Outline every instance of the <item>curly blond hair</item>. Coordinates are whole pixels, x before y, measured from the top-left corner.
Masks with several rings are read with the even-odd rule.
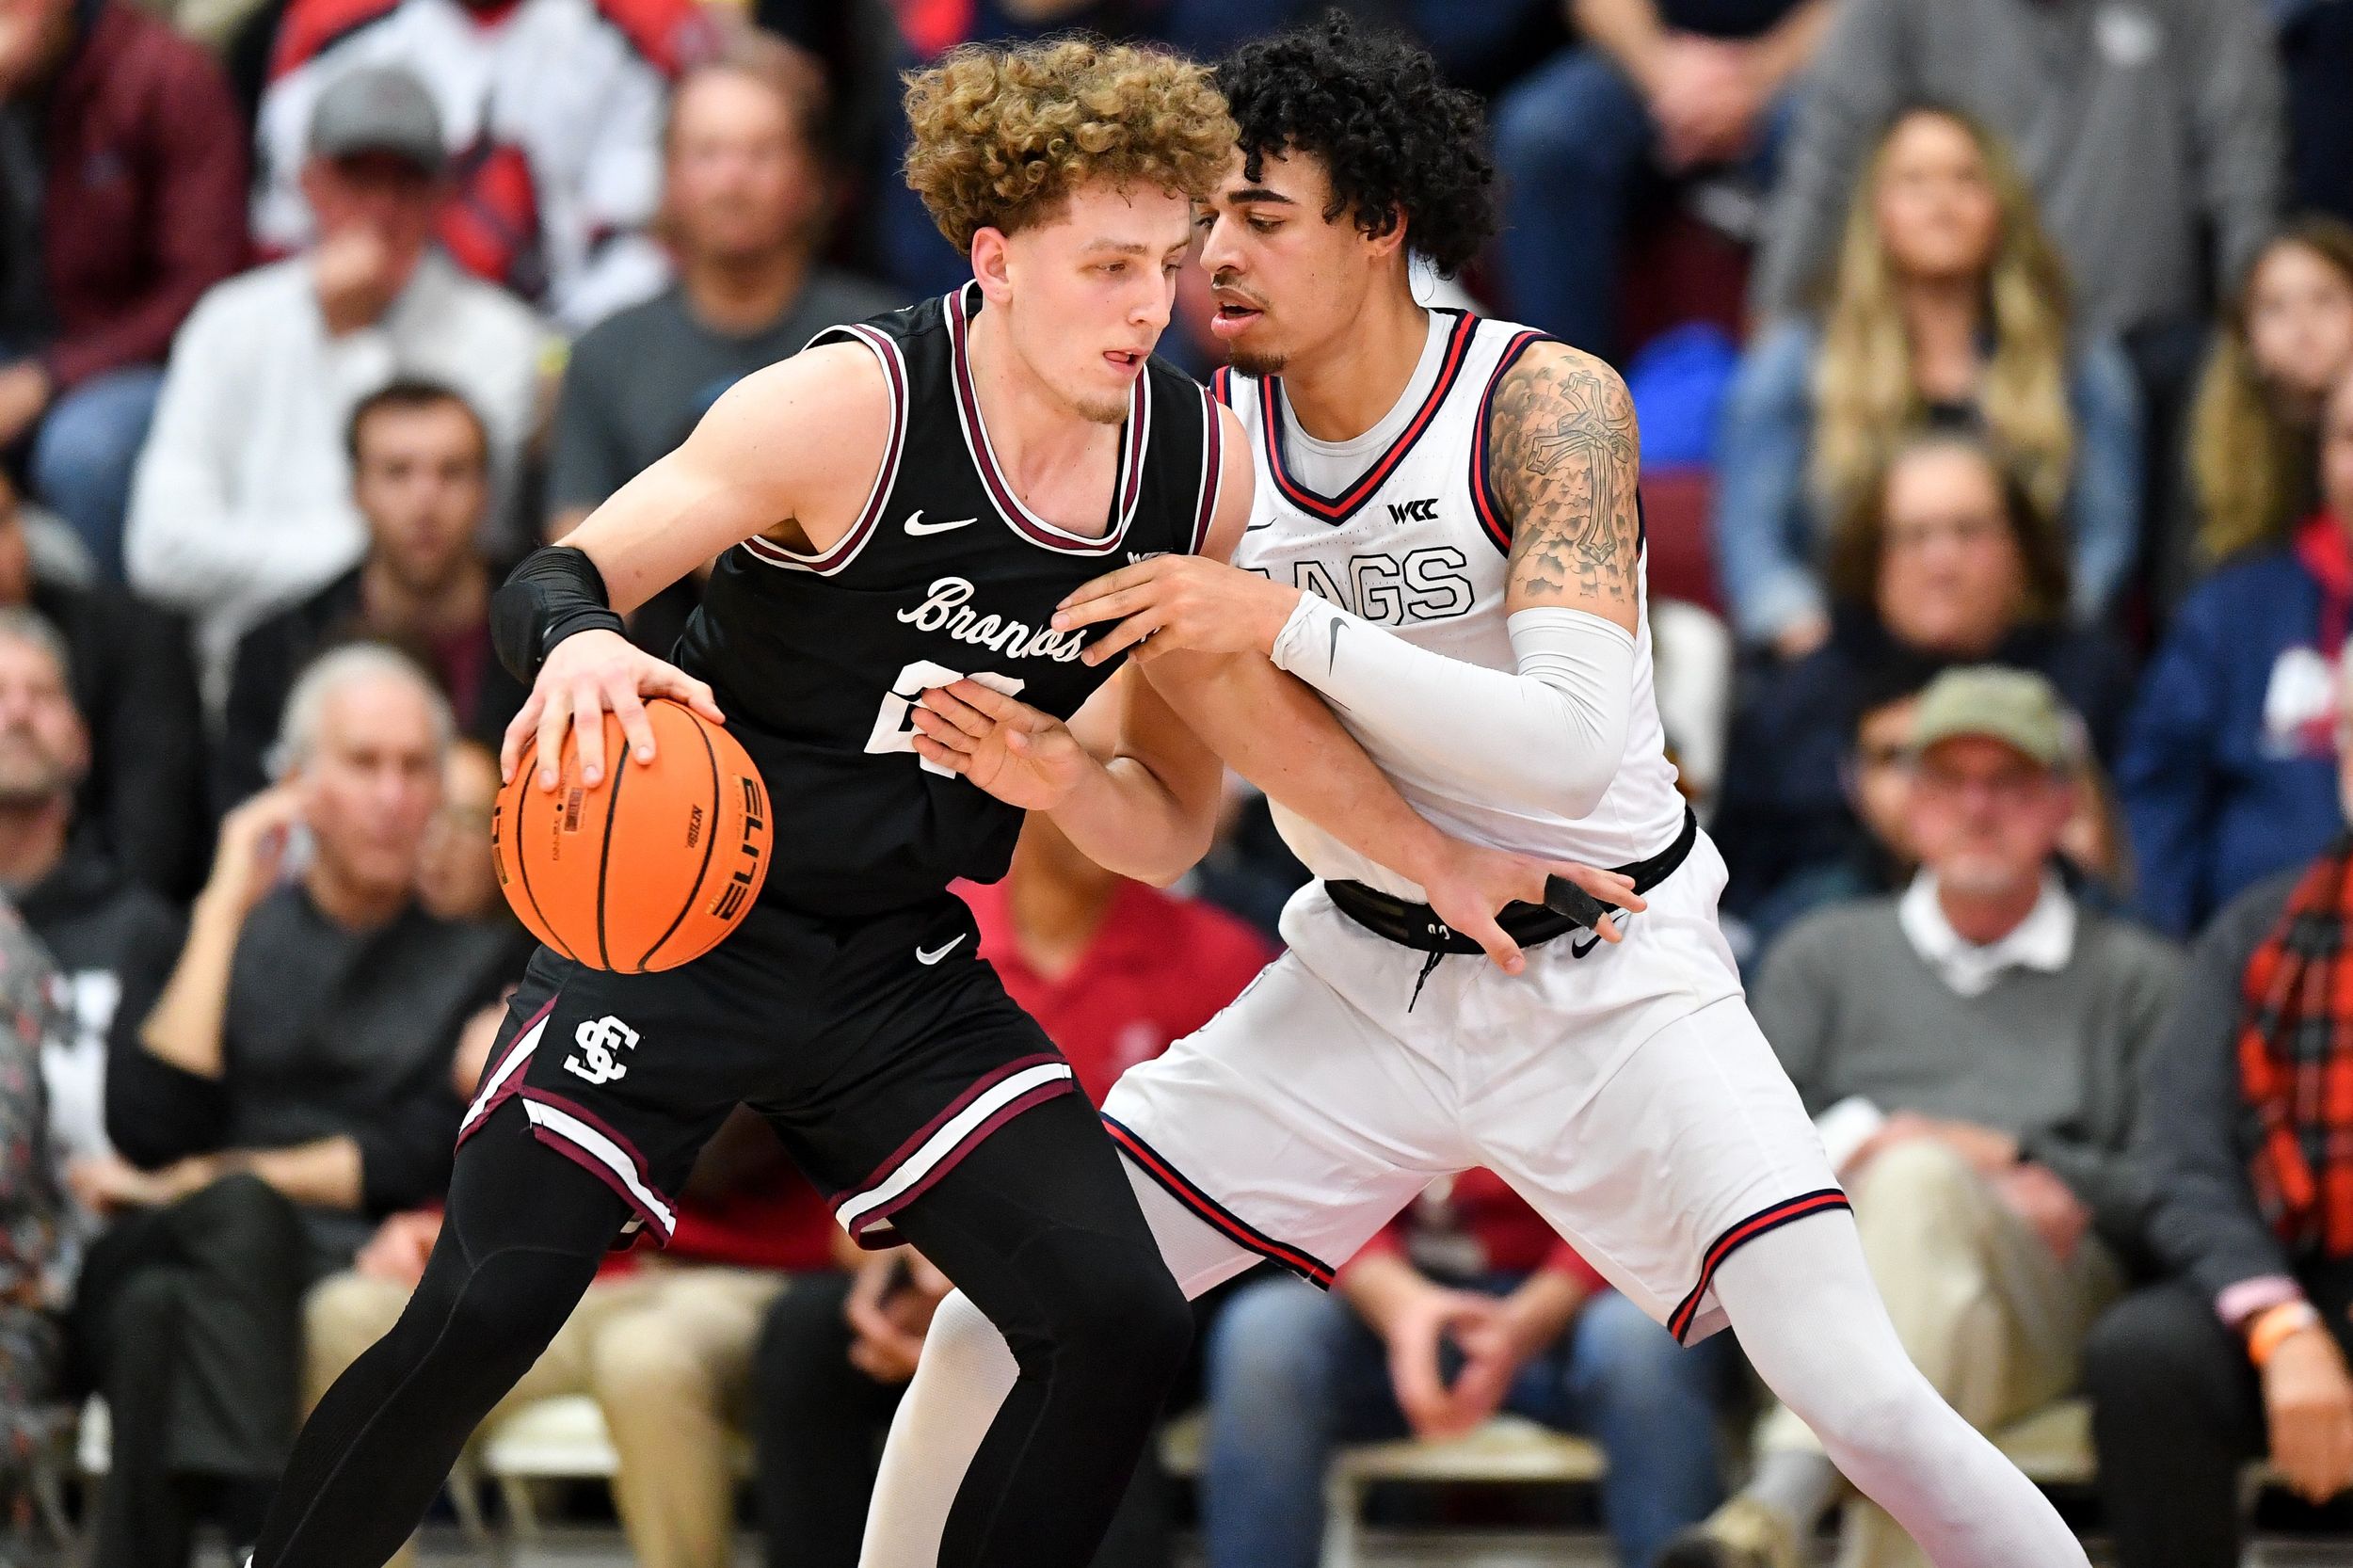
[[[904,173],[945,237],[962,252],[984,226],[1008,232],[1058,216],[1074,186],[1095,179],[1176,191],[1199,200],[1209,196],[1234,152],[1237,130],[1207,68],[1160,50],[1064,38],[1014,48],[969,45],[954,50],[934,68],[906,74],[905,108],[912,135]]]

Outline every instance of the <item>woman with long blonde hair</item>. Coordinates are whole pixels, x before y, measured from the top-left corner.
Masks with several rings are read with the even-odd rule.
[[[2196,394],[2188,458],[2200,512],[2199,543],[2208,566],[2260,547],[2277,543],[2313,508],[2317,496],[2317,425],[2320,407],[2329,389],[2353,368],[2353,227],[2332,217],[2315,215],[2289,223],[2262,248],[2228,307]]]
[[[2065,269],[2041,225],[2031,195],[1998,136],[1969,116],[1939,105],[1907,108],[1890,123],[1857,184],[1827,300],[1817,319],[1780,323],[1752,348],[1727,405],[1716,512],[1717,543],[1726,592],[1743,636],[1795,658],[1818,647],[1830,625],[1819,561],[1828,520],[1846,514],[1899,445],[1925,427],[1973,431],[1999,453],[2038,507],[2066,522],[2077,619],[2093,620],[2104,613],[2134,559],[2139,522],[2139,417],[2137,392],[2123,353],[2110,339],[2072,337]]]

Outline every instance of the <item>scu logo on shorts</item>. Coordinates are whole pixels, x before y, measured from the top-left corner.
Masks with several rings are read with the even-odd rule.
[[[625,1077],[628,1067],[619,1060],[616,1052],[636,1047],[640,1035],[614,1016],[582,1022],[574,1033],[578,1053],[567,1058],[564,1068],[591,1083],[600,1085]]]

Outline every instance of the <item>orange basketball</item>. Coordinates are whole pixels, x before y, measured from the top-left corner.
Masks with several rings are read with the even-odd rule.
[[[734,736],[678,702],[653,698],[645,705],[654,733],[655,758],[643,765],[631,757],[617,718],[603,714],[606,778],[593,789],[581,784],[575,734],[566,736],[559,782],[552,792],[537,787],[536,752],[526,754],[513,779],[501,790],[492,828],[499,879],[511,907],[534,935],[552,951],[598,969],[643,973],[681,966],[714,948],[750,910],[771,857],[771,829],[763,784],[750,758]]]

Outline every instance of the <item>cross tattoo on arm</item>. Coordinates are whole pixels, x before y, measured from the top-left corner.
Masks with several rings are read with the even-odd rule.
[[[1515,605],[1560,604],[1631,622],[1637,595],[1639,437],[1631,400],[1618,376],[1599,360],[1561,344],[1534,344],[1503,377],[1490,416],[1491,480],[1512,521],[1511,583]]]

